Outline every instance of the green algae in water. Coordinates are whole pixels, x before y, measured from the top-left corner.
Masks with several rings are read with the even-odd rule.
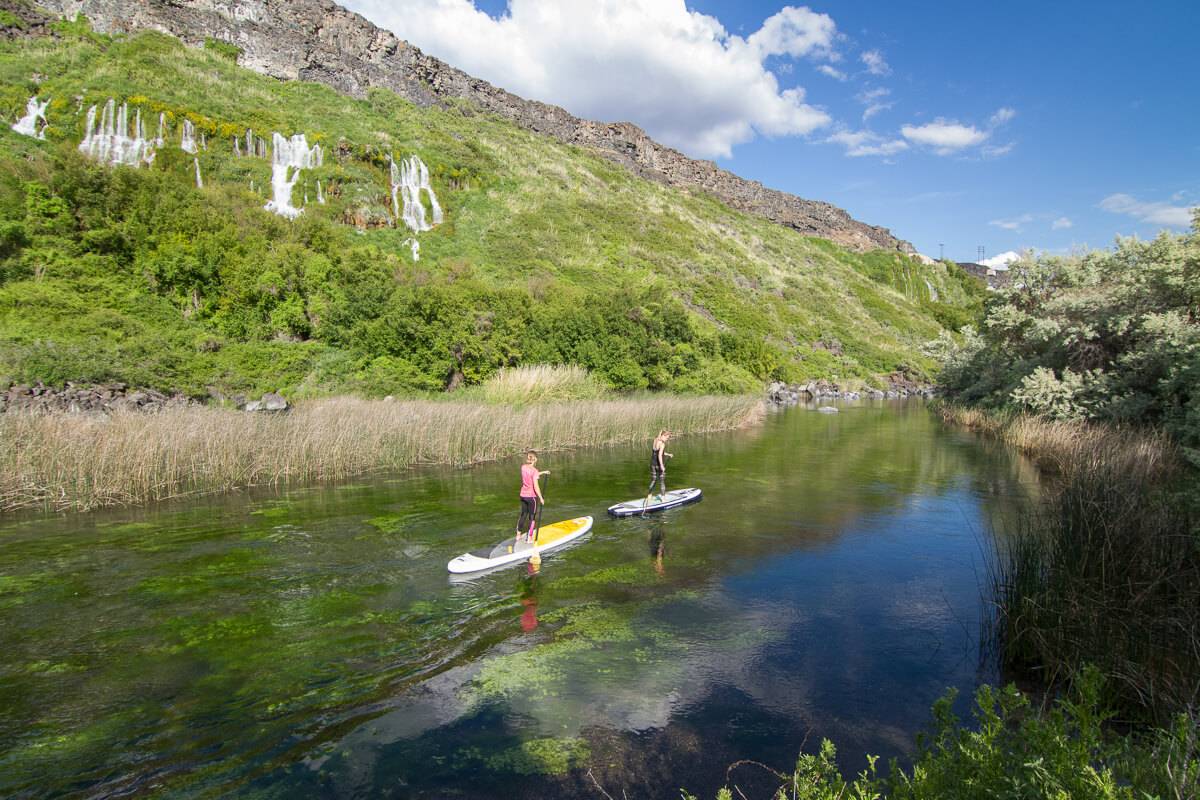
[[[590,750],[586,741],[580,738],[548,738],[528,739],[515,747],[509,748],[486,758],[485,763],[490,770],[501,772],[510,772],[523,775],[560,775],[584,764],[590,756]]]
[[[406,517],[401,515],[385,515],[372,518],[367,520],[367,524],[375,528],[382,533],[398,533],[404,529]]]

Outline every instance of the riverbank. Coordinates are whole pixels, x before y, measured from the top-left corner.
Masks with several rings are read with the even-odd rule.
[[[995,413],[943,404],[939,410],[945,422],[964,426],[1017,447],[1054,476],[1040,502],[1018,513],[1014,529],[998,537],[992,577],[997,610],[996,635],[1006,667],[1050,685],[1075,680],[1086,664],[1099,667],[1112,694],[1108,699],[1125,719],[1162,723],[1179,713],[1195,714],[1200,705],[1200,539],[1194,495],[1195,475],[1184,464],[1172,439],[1159,431],[1074,421],[1051,421],[1028,415]]]
[[[261,486],[323,481],[381,470],[398,470],[421,464],[470,465],[516,455],[524,449],[555,450],[648,440],[660,427],[687,434],[733,429],[753,424],[763,417],[763,402],[756,397],[647,395],[620,399],[583,400],[514,406],[474,400],[368,400],[346,397],[301,402],[288,414],[251,414],[221,407],[169,406],[154,415],[123,410],[106,415],[54,413],[5,413],[0,418],[0,511],[34,508],[58,511],[149,503],[174,498]]]

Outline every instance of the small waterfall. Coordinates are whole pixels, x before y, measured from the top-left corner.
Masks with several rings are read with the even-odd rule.
[[[201,149],[207,151],[206,135],[204,131],[201,131],[200,138],[200,145]]]
[[[419,261],[419,250],[420,246],[419,243],[415,237],[411,237],[402,242],[403,245],[409,245],[411,250],[412,258],[414,262]]]
[[[397,165],[393,159],[390,164],[391,182],[391,190],[394,216],[405,223],[411,230],[418,233],[431,230],[433,225],[441,224],[443,220],[443,213],[431,185],[427,166],[415,154]],[[432,225],[426,222],[425,209],[421,199],[422,189],[428,193],[432,214]]]
[[[242,154],[240,149],[238,137],[233,137],[233,147],[235,156],[241,156]]]
[[[934,302],[939,302],[939,297],[938,292],[928,279],[925,279],[925,283],[928,289],[931,301]]]
[[[183,122],[181,136],[181,150],[195,155],[198,151],[195,135],[195,127],[191,120],[185,118]]]
[[[323,152],[319,145],[309,147],[304,134],[296,134],[289,139],[276,132],[273,137],[272,180],[272,199],[265,205],[265,209],[292,219],[302,213],[302,209],[295,208],[292,204],[292,192],[303,170],[323,166]]]
[[[322,186],[319,178],[316,183],[317,195],[317,200],[318,204],[324,205],[326,203],[325,198],[322,191]]]
[[[97,106],[93,105],[88,111],[86,125],[86,136],[79,146],[81,152],[99,162],[114,165],[123,164],[135,167],[153,162],[155,155],[153,142],[146,139],[139,108],[136,113],[133,125],[129,124],[127,103],[123,103],[118,109],[111,97],[105,105],[98,121],[97,116]]]
[[[11,126],[12,130],[20,134],[42,140],[45,140],[45,129],[47,125],[45,114],[50,102],[49,98],[40,104],[36,95],[27,100],[26,114]],[[39,119],[43,123],[40,129],[37,125]]]
[[[164,143],[165,129],[165,112],[160,112],[158,127],[158,133],[155,142],[156,147],[162,147]]]
[[[203,188],[203,181],[202,181],[200,165],[199,166],[198,158],[194,158],[195,172],[195,176],[197,188]]]

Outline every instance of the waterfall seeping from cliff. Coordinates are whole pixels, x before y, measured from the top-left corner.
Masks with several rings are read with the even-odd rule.
[[[165,140],[165,112],[160,112],[158,126],[158,133],[155,142],[156,147],[162,147]]]
[[[79,150],[90,158],[104,164],[115,165],[121,164],[136,167],[153,162],[155,155],[154,141],[146,139],[140,109],[136,111],[134,121],[130,122],[128,118],[128,103],[123,103],[118,109],[113,98],[109,98],[97,120],[97,105],[91,106],[87,114],[85,139],[79,144]]]
[[[196,183],[197,188],[203,188],[203,183],[202,179],[200,166],[198,160],[198,158],[194,158],[195,173],[195,177]]]
[[[180,148],[186,152],[196,154],[198,150],[195,134],[195,127],[191,120],[184,118],[182,127]]]
[[[415,154],[397,164],[393,159],[390,164],[391,190],[394,215],[398,222],[402,220],[413,232],[418,233],[431,230],[434,225],[441,224],[443,220],[443,213],[431,185],[427,167]],[[432,217],[432,225],[427,222],[425,208],[421,198],[421,190],[428,193]]]
[[[415,262],[419,261],[419,253],[420,245],[415,237],[410,237],[403,241],[401,245],[409,245],[411,252],[413,261]]]
[[[936,289],[928,279],[924,279],[930,295],[930,300],[933,302],[938,302],[940,298]]]
[[[292,202],[292,192],[304,169],[320,167],[323,163],[323,153],[319,144],[310,148],[304,134],[295,134],[289,139],[276,132],[273,136],[272,181],[272,199],[265,205],[265,209],[294,220],[304,209],[293,207]],[[249,144],[252,140],[248,137],[248,148],[254,145]]]
[[[15,123],[11,125],[11,129],[20,134],[41,140],[45,140],[45,129],[48,124],[46,120],[45,113],[50,102],[49,98],[43,102],[39,102],[36,95],[29,98],[26,107],[26,114]],[[37,124],[40,119],[42,125],[39,129]]]

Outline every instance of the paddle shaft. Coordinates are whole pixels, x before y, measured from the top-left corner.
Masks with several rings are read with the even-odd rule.
[[[538,506],[535,525],[534,542],[536,543],[540,534],[541,518],[545,503],[543,498],[543,501]],[[550,475],[545,475],[547,485],[549,476]],[[544,488],[540,483],[539,488]]]

